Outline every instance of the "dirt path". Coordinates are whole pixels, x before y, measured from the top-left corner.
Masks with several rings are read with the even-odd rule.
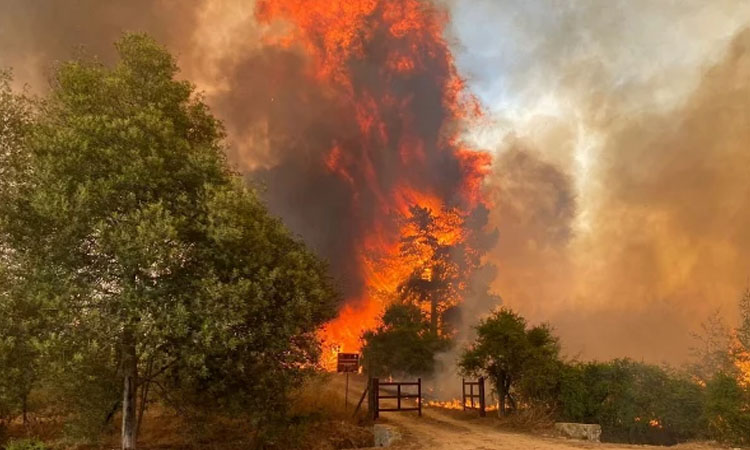
[[[663,449],[664,447],[604,444],[519,433],[503,430],[465,420],[456,419],[436,408],[426,408],[421,418],[414,413],[397,413],[383,414],[384,419],[380,422],[395,425],[403,435],[403,441],[395,447],[400,449],[461,450],[508,450],[512,449],[543,450],[593,449],[612,450],[637,449]],[[685,450],[705,450],[722,448],[692,443],[679,445],[671,448]]]
[[[424,407],[422,418],[415,412],[391,413],[382,413],[378,422],[395,426],[402,435],[402,439],[394,448],[400,449],[459,450],[550,450],[595,449],[607,450],[646,449],[658,450],[664,447],[596,443],[514,432],[494,427],[489,419],[479,421],[453,417],[451,413],[437,408]],[[353,375],[350,379],[350,399],[354,397],[356,401],[364,388],[365,380]],[[711,450],[724,448],[700,443],[687,443],[669,448],[684,450]],[[332,382],[343,387],[343,378],[337,375]]]

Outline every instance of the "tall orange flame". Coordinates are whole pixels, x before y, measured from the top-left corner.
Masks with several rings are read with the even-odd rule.
[[[365,285],[360,295],[346,301],[337,318],[324,329],[322,338],[337,351],[358,351],[362,331],[375,327],[388,300],[376,292],[392,292],[413,271],[415,262],[399,258],[399,238],[406,231],[396,217],[408,215],[411,204],[426,207],[439,217],[446,207],[466,213],[483,202],[480,189],[491,160],[487,154],[463,147],[459,138],[462,122],[482,114],[474,97],[466,94],[464,81],[458,76],[452,55],[443,35],[448,15],[430,3],[416,0],[260,0],[255,14],[262,24],[281,22],[287,25],[284,34],[269,37],[270,44],[301,52],[306,56],[309,75],[322,89],[334,92],[351,108],[358,127],[358,136],[341,136],[331,143],[323,164],[352,190],[353,211],[360,215],[363,230],[356,245],[356,262]],[[458,223],[443,230],[441,240],[459,240],[464,235]]]

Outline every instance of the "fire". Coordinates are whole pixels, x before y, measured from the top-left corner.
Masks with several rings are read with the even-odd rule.
[[[465,90],[465,82],[458,75],[451,52],[443,36],[448,17],[446,13],[428,2],[417,0],[259,0],[255,14],[262,24],[282,23],[286,25],[282,34],[268,34],[269,44],[302,52],[306,57],[309,75],[326,92],[332,92],[350,112],[358,130],[331,141],[321,165],[349,189],[357,237],[350,263],[358,268],[362,286],[361,292],[346,300],[337,318],[322,330],[322,338],[333,351],[359,351],[361,333],[378,325],[379,317],[389,302],[387,293],[391,293],[430,255],[400,255],[399,241],[413,231],[399,222],[414,205],[429,209],[439,224],[437,233],[442,243],[460,242],[467,237],[461,219],[483,202],[481,187],[491,159],[486,153],[467,148],[460,141],[461,124],[481,114],[478,102]]]
[[[659,429],[663,428],[663,424],[662,426],[660,419],[653,418],[648,420],[648,425],[653,428],[657,428]],[[642,419],[639,417],[635,417],[634,420],[636,422],[641,422]]]
[[[730,353],[732,356],[732,361],[737,373],[737,381],[744,387],[750,387],[750,350],[745,348],[738,336],[736,331],[732,334],[732,339]]]
[[[428,407],[441,408],[445,409],[462,410],[464,409],[460,399],[454,399],[447,401],[429,401],[424,404]],[[497,405],[485,405],[485,411],[495,411],[498,409]],[[466,400],[466,407],[471,407],[470,401]],[[474,407],[478,406],[475,401]]]

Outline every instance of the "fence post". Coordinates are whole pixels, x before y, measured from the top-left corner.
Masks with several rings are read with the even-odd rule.
[[[373,386],[372,384],[373,394],[374,406],[373,410],[374,414],[373,419],[377,419],[379,416],[379,380],[376,376],[373,380]]]
[[[479,391],[480,399],[479,397],[480,405],[480,417],[485,417],[486,415],[486,409],[485,404],[486,406],[485,397],[485,380],[483,376],[479,378]]]
[[[367,390],[368,394],[368,412],[371,419],[374,420],[377,418],[377,410],[376,406],[375,397],[377,394],[374,389],[375,389],[375,378],[369,375],[368,380],[368,386]]]
[[[421,378],[418,378],[418,414],[421,418],[422,414],[422,389]]]
[[[462,378],[462,402],[463,410],[466,411],[466,404],[465,397],[466,399],[465,386],[465,378]]]

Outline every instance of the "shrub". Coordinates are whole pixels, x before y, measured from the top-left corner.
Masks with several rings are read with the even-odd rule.
[[[626,360],[617,360],[606,363],[580,363],[569,365],[562,370],[559,400],[559,412],[561,420],[589,423],[600,423],[602,427],[604,440],[635,443],[672,444],[682,440],[696,437],[706,427],[702,413],[703,395],[701,387],[683,375],[660,367]]]
[[[718,373],[707,383],[706,392],[705,412],[708,424],[709,435],[716,440],[737,445],[745,445],[750,444],[750,393],[740,385],[734,377],[724,373]]]
[[[5,450],[47,450],[48,448],[44,443],[37,439],[32,438],[30,439],[12,440],[5,446]]]

